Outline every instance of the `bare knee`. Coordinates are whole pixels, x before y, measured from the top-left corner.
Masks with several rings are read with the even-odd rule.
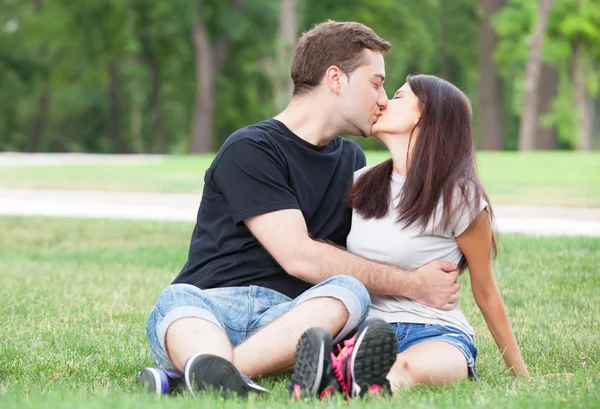
[[[344,328],[350,317],[350,313],[344,303],[336,298],[330,297],[325,297],[320,299],[323,302],[317,310],[319,315],[321,315],[325,322],[329,324],[324,327],[328,328],[333,335],[337,335]]]
[[[310,299],[304,302],[308,308],[316,314],[328,321],[334,322],[339,321],[345,322],[348,318],[349,312],[347,308],[343,302],[336,298],[324,296]]]
[[[468,374],[466,361],[462,353],[453,346],[445,343],[438,343],[428,342],[411,347],[402,353],[397,355],[396,361],[389,374],[388,378],[393,392],[399,391],[421,384],[433,386],[446,385],[455,381],[466,378]]]
[[[349,312],[346,306],[343,302],[336,298],[330,297],[325,297],[321,299],[324,301],[324,307],[323,311],[327,313],[333,317],[338,317],[343,316],[347,319]]]
[[[414,379],[413,366],[402,354],[398,354],[395,362],[390,371],[388,375],[392,392],[397,392],[409,388],[415,384]]]
[[[184,362],[190,357],[198,353],[208,353],[220,356],[230,361],[232,360],[232,347],[223,329],[211,322],[200,318],[182,318],[175,321],[167,328],[165,336],[165,351],[169,359],[179,371],[183,371]]]
[[[182,318],[176,320],[170,324],[166,331],[165,338],[165,346],[172,344],[178,344],[184,339],[199,339],[200,335],[205,336],[209,336],[224,334],[221,328],[213,323],[203,319],[192,317]]]

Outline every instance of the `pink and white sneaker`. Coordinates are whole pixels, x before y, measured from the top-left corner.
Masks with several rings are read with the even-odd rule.
[[[348,398],[352,398],[367,394],[377,394],[389,387],[386,376],[396,360],[397,348],[397,342],[395,334],[390,325],[381,319],[372,318],[365,321],[351,338],[343,342],[343,347],[339,344],[337,354],[332,351],[331,336],[328,331],[322,328],[311,328],[303,334],[298,344],[296,354],[296,365],[288,388],[294,400],[298,399],[302,396],[318,396],[322,399],[338,391],[345,393]]]

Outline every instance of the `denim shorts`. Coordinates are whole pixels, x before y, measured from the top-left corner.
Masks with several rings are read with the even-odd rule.
[[[178,319],[191,317],[200,318],[213,323],[223,329],[234,348],[251,334],[297,305],[310,299],[324,297],[334,298],[342,302],[349,313],[348,321],[336,339],[341,340],[362,322],[366,318],[371,302],[369,294],[361,282],[351,276],[339,275],[330,278],[310,288],[294,300],[276,291],[258,286],[216,288],[203,290],[189,284],[174,284],[163,290],[151,312],[147,323],[146,334],[156,366],[165,370],[176,371],[165,350],[165,338],[168,327]]]
[[[471,337],[462,331],[454,327],[434,324],[400,323],[390,323],[395,332],[398,342],[398,353],[403,352],[412,346],[429,341],[440,341],[448,343],[459,349],[465,357],[467,362],[470,377],[476,380],[476,370],[475,366],[477,355],[477,349]]]

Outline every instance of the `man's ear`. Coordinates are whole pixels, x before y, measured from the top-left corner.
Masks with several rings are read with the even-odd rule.
[[[341,89],[341,85],[342,77],[344,74],[338,66],[333,65],[328,68],[325,75],[325,81],[328,87],[334,94],[338,95]]]

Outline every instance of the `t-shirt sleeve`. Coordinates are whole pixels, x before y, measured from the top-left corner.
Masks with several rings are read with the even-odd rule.
[[[229,208],[234,223],[238,224],[245,219],[262,214],[285,209],[300,209],[294,190],[287,183],[287,174],[284,162],[269,145],[248,139],[243,139],[234,142],[225,149],[214,169],[212,176],[215,186],[224,196]]]
[[[480,197],[478,205],[474,198],[474,192],[472,191],[467,192],[468,199],[465,204],[465,198],[458,192],[454,193],[459,197],[453,199],[459,199],[461,203],[457,206],[457,210],[453,219],[453,236],[458,237],[467,229],[482,210],[487,209],[488,204],[484,197]]]
[[[358,144],[356,144],[355,146],[356,152],[356,156],[354,172],[365,167],[366,165],[366,156],[364,152]]]

